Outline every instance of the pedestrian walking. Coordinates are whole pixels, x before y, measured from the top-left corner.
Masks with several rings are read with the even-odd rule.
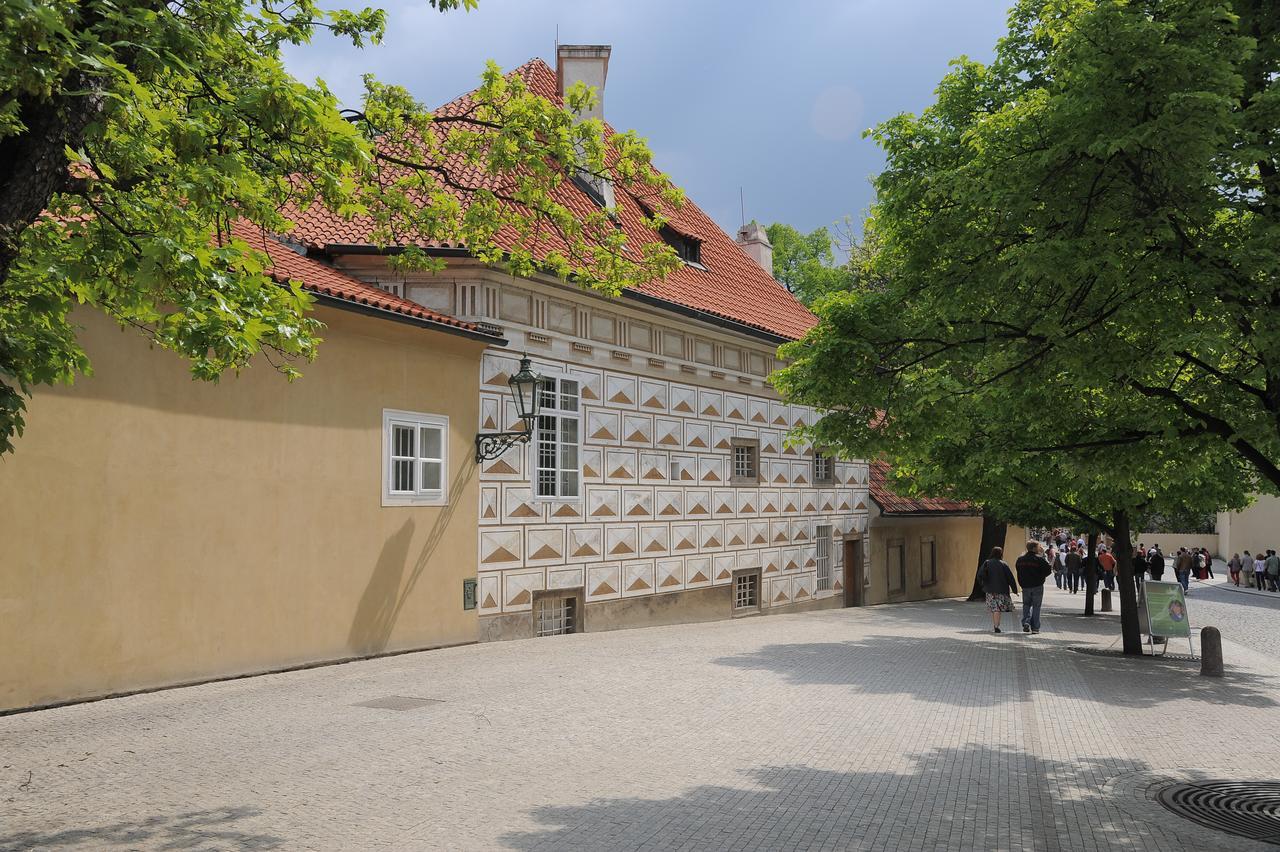
[[[1059,590],[1063,588],[1062,566],[1059,559],[1059,552],[1056,544],[1051,543],[1046,553],[1046,558],[1051,567],[1056,586]]]
[[[1148,554],[1148,569],[1151,579],[1157,582],[1161,581],[1165,568],[1166,560],[1157,542]]]
[[[1016,560],[1017,583],[1023,588],[1021,593],[1023,605],[1021,620],[1023,631],[1035,634],[1040,633],[1041,619],[1041,611],[1044,594],[1044,583],[1052,571],[1050,563],[1040,555],[1039,548],[1035,541],[1027,541],[1026,552]]]
[[[1216,579],[1212,569],[1213,557],[1206,547],[1201,549],[1204,560],[1206,573],[1209,579]]]
[[[1240,575],[1243,563],[1239,553],[1234,553],[1228,562],[1229,582],[1238,587]]]
[[[1117,561],[1108,548],[1103,548],[1098,556],[1098,561],[1103,571],[1103,578],[1104,586],[1107,591],[1114,591],[1115,585],[1115,574]]]
[[[1077,594],[1080,588],[1083,572],[1083,561],[1080,551],[1075,542],[1071,542],[1065,561],[1069,589],[1072,594]]]
[[[1189,580],[1191,572],[1194,566],[1194,558],[1186,548],[1179,548],[1174,560],[1174,568],[1176,581],[1183,586],[1184,594],[1189,591]]]
[[[1136,590],[1140,593],[1147,568],[1147,555],[1145,547],[1141,544],[1134,549],[1132,560],[1133,574]]]
[[[1255,582],[1254,587],[1259,590],[1265,590],[1265,554],[1261,551],[1255,556],[1254,567],[1254,578]]]
[[[1002,559],[1002,547],[993,547],[990,556],[979,569],[978,580],[984,591],[988,610],[991,615],[994,633],[1001,633],[1000,625],[1002,612],[1013,612],[1011,594],[1018,591],[1017,583],[1008,565]]]
[[[1280,558],[1273,549],[1268,549],[1267,554],[1268,554],[1264,564],[1269,590],[1273,592],[1280,592]]]

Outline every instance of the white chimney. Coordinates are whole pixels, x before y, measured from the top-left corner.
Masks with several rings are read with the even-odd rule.
[[[609,45],[559,45],[557,49],[557,78],[559,93],[563,96],[566,91],[580,81],[596,90],[596,104],[590,109],[580,113],[580,117],[586,119],[598,118],[603,119],[604,94],[611,48]]]
[[[758,265],[772,276],[773,272],[773,247],[769,241],[765,228],[753,220],[738,230],[735,240]]]

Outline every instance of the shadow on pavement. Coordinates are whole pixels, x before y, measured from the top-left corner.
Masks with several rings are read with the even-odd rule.
[[[1093,689],[1099,703],[1122,708],[1148,708],[1179,699],[1197,699],[1220,705],[1255,707],[1278,706],[1268,693],[1276,685],[1267,678],[1237,671],[1222,679],[1200,678],[1196,666],[1182,661],[1160,661],[1150,658],[1094,657],[1072,653],[1065,642],[1034,644],[1045,636],[1027,642],[1020,633],[993,637],[986,642],[942,636],[873,635],[857,641],[769,645],[733,656],[712,660],[719,665],[747,670],[773,672],[793,683],[840,685],[864,695],[909,695],[918,700],[967,707],[991,707],[1003,705],[1029,687],[1044,692],[1042,684],[1063,688],[1063,697],[1073,697],[1075,688],[1068,679],[1038,679],[1035,687],[1017,684],[1012,657],[1024,647],[1029,670],[1069,659],[1092,685],[1117,676],[1121,683],[1106,682],[1104,689]],[[973,685],[979,680],[987,685],[982,689]]]
[[[168,816],[156,816],[83,828],[70,828],[48,832],[21,832],[0,836],[0,849],[119,848],[199,849],[204,850],[227,849],[260,850],[280,848],[286,843],[282,838],[237,830],[233,825],[239,821],[261,815],[261,809],[244,806],[195,811]]]
[[[1100,793],[1098,779],[1148,770],[1142,762],[1090,759],[1067,763],[1045,760],[1005,746],[972,745],[931,750],[911,757],[911,771],[835,771],[793,766],[767,766],[748,771],[739,786],[701,785],[669,798],[603,798],[579,805],[541,807],[531,815],[547,828],[503,835],[503,846],[521,850],[564,849],[878,849],[1183,849],[1173,832],[1139,821]]]

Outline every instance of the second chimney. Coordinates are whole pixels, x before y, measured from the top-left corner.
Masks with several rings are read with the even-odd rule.
[[[756,263],[772,276],[773,272],[773,248],[768,238],[765,228],[753,220],[738,230],[735,240]]]
[[[580,81],[596,90],[596,100],[593,107],[579,114],[582,119],[598,118],[603,120],[604,93],[611,47],[607,45],[559,45],[557,49],[557,83],[561,96],[576,83]]]

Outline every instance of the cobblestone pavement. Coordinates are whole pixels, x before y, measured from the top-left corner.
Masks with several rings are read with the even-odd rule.
[[[1151,797],[1168,778],[1280,778],[1280,747],[1272,735],[1280,698],[1280,671],[1267,657],[1227,641],[1228,678],[1202,680],[1194,663],[1074,653],[1072,646],[1101,650],[1118,645],[1115,616],[1075,616],[1079,600],[1050,589],[1043,634],[992,634],[982,605],[943,601],[473,646],[215,684],[0,718],[0,849],[870,849],[1216,850],[1258,848],[1167,813]],[[434,700],[411,710],[366,705],[391,696]]]
[[[1192,581],[1187,603],[1193,626],[1199,627],[1211,625],[1218,627],[1223,636],[1260,652],[1275,660],[1280,660],[1280,594],[1243,588],[1237,589],[1228,585],[1225,563],[1220,568],[1215,560],[1216,580]]]

